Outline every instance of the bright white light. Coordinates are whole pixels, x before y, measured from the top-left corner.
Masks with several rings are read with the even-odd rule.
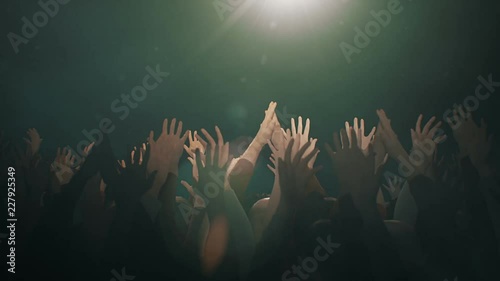
[[[300,5],[305,1],[299,0],[268,0],[272,6],[279,8],[287,9],[300,7]]]
[[[319,0],[265,0],[264,9],[265,11],[276,14],[288,14],[292,13],[294,14],[299,13],[303,13],[314,7],[318,4]]]

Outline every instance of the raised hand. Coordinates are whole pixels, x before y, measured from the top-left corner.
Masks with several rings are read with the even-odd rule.
[[[380,124],[380,136],[384,145],[386,151],[390,157],[400,162],[399,158],[402,157],[405,159],[408,159],[408,154],[400,143],[396,134],[393,130],[391,126],[391,120],[387,118],[386,114],[384,110],[381,109],[376,111],[379,118]]]
[[[213,138],[205,129],[201,129],[203,134],[207,139],[209,148],[208,151],[211,155],[211,159],[214,159],[214,156],[216,153],[220,163],[226,163],[228,159],[229,155],[229,142],[224,143],[224,140],[221,132],[217,125],[216,127],[215,125],[215,129],[217,137],[217,144]],[[198,138],[202,140],[204,139]]]
[[[76,172],[73,169],[75,161],[74,157],[71,153],[71,151],[66,148],[62,149],[58,148],[56,153],[56,157],[51,166],[51,172],[52,176],[51,185],[51,189],[52,193],[56,194],[60,192],[62,186],[68,184]]]
[[[210,142],[207,148],[206,159],[205,163],[202,162],[201,150],[197,150],[195,156],[196,164],[198,168],[199,176],[198,180],[194,185],[200,194],[204,195],[211,200],[209,202],[205,202],[206,206],[212,207],[216,205],[221,208],[220,202],[223,192],[226,187],[226,175],[227,169],[233,157],[224,151],[223,151],[220,159],[219,153],[215,153],[215,149]],[[195,195],[194,201],[198,200]],[[210,153],[210,151],[214,151],[214,153]]]
[[[196,156],[195,152],[198,148],[201,151],[202,163],[205,163],[205,152],[209,143],[196,133],[198,132],[196,130],[192,138],[190,132],[190,146],[188,147],[184,144],[184,148],[189,155],[188,159],[192,165],[192,175],[194,180],[198,182],[198,167],[195,160]],[[209,153],[215,153],[215,149],[217,149],[217,153],[219,153],[219,157],[222,157],[222,154],[229,156],[229,144],[227,141],[225,144],[220,130],[217,126],[215,128],[218,140],[215,146],[215,141],[211,135],[204,129],[201,131],[211,144],[214,150]]]
[[[278,169],[281,191],[281,197],[279,206],[283,208],[292,208],[297,206],[306,195],[306,188],[308,183],[315,173],[321,169],[321,167],[311,168],[310,169],[309,164],[313,158],[314,160],[319,152],[318,148],[314,148],[311,152],[307,153],[306,152],[313,144],[310,142],[305,143],[299,151],[294,155],[292,155],[293,147],[296,139],[292,139],[288,144],[284,155],[284,159],[278,159]]]
[[[333,142],[334,140],[335,151],[327,144],[325,144],[326,149],[333,161],[335,171],[338,176],[341,188],[341,196],[345,194],[350,193],[355,203],[358,207],[370,207],[375,206],[377,194],[379,187],[377,183],[380,175],[381,167],[375,168],[374,162],[375,156],[371,145],[368,146],[368,154],[366,157],[357,145],[357,138],[352,129],[349,133],[344,129],[342,129],[340,139],[338,133],[334,133]]]
[[[416,165],[415,169],[421,174],[423,174],[433,178],[432,171],[432,166],[435,156],[437,149],[437,144],[445,140],[447,136],[440,136],[435,138],[437,131],[443,123],[441,121],[433,125],[436,119],[434,116],[427,122],[423,128],[421,126],[423,118],[422,113],[418,118],[416,124],[415,129],[411,129],[411,135],[413,147],[412,148],[413,151],[418,151],[419,155],[423,155],[423,161],[421,165]]]
[[[142,167],[145,171],[143,163],[148,161],[144,161],[146,157],[147,146],[144,142],[139,148],[138,150],[136,146],[134,146],[134,147],[130,153],[130,156],[127,161],[124,160],[118,161],[119,166],[123,169],[136,169]]]
[[[305,126],[303,126],[302,119],[301,115],[298,118],[298,125],[296,129],[295,125],[295,121],[292,117],[291,121],[292,125],[291,134],[291,138],[287,137],[287,144],[293,137],[295,145],[292,149],[292,157],[305,145],[309,142],[311,142],[311,144],[304,153],[307,154],[314,150],[316,145],[317,139],[309,138],[310,126],[310,121],[308,117],[306,120]],[[315,157],[313,157],[308,165],[309,165],[309,168],[312,168],[315,161]]]
[[[391,200],[396,200],[398,197],[400,193],[404,183],[404,179],[399,177],[394,177],[392,178],[387,178],[387,183],[382,185],[383,188],[390,194]]]
[[[277,104],[276,102],[270,102],[268,108],[265,112],[265,116],[256,135],[255,140],[261,146],[267,145],[267,141],[271,139],[274,130],[275,124],[278,121],[276,116],[275,111]]]
[[[370,132],[366,137],[365,134],[365,124],[364,119],[361,119],[359,124],[358,122],[358,118],[356,116],[353,121],[353,126],[350,126],[349,122],[345,122],[346,131],[349,131],[352,127],[357,138],[357,146],[362,150],[365,155],[368,155],[368,147],[371,142],[372,142],[376,129],[375,127],[372,128]]]
[[[205,153],[205,149],[207,145],[207,143],[200,139],[197,134],[197,131],[194,131],[194,137],[191,131],[189,131],[188,137],[189,143],[189,147],[186,145],[184,145],[184,149],[189,156],[193,158],[195,154],[196,149],[200,149],[203,155]]]
[[[26,132],[29,138],[24,138],[25,142],[30,146],[31,150],[31,155],[33,155],[37,154],[40,148],[41,143],[43,140],[35,128],[31,128]]]
[[[158,171],[158,180],[165,180],[169,171],[177,175],[178,169],[178,164],[183,151],[183,147],[188,135],[187,131],[181,136],[183,126],[182,121],[179,121],[176,131],[176,118],[171,120],[170,128],[168,128],[168,119],[164,120],[161,133],[157,140],[154,139],[154,131],[150,132],[148,140],[150,147],[150,156],[147,165],[147,170],[149,174],[154,171]]]
[[[95,142],[92,142],[92,143],[85,147],[83,151],[83,155],[81,155],[85,158],[88,157],[88,156],[90,153],[95,144]]]
[[[154,191],[153,195],[157,196],[155,192],[153,184],[155,181],[155,176],[159,173],[156,169],[152,174],[148,174],[147,169],[147,164],[149,161],[150,151],[147,144],[143,143],[138,148],[137,146],[132,149],[127,160],[123,160],[119,161],[120,168],[119,183],[117,187],[113,191],[115,197],[118,205],[122,207],[128,206],[132,202],[136,202],[147,192],[151,190]]]

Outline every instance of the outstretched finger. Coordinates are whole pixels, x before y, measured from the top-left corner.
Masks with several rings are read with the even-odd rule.
[[[202,138],[201,138],[200,134],[199,136],[196,130],[194,133],[194,139],[200,142],[205,150],[206,150],[207,145],[208,143]]]
[[[209,147],[205,148],[210,152],[210,156],[212,160],[213,158],[215,153],[216,143],[212,136],[204,129],[201,129],[202,132],[205,137],[206,137],[209,144]]]
[[[439,121],[433,128],[429,130],[428,135],[429,137],[434,138],[435,134],[436,134],[437,130],[439,130],[442,124],[442,121]]]
[[[346,132],[350,132],[350,128],[352,128],[352,125],[351,127],[348,121],[346,121],[345,124],[345,130]],[[348,141],[348,143],[351,143],[351,136],[349,135],[347,135]],[[341,136],[342,138],[342,133]]]
[[[318,154],[320,149],[316,148],[315,149],[306,155],[305,154],[302,158],[303,163],[306,165],[311,161],[311,159],[315,158]]]
[[[354,120],[353,124],[353,128],[355,133],[358,134],[360,126],[359,125],[359,121],[357,117],[355,117]],[[358,139],[360,136],[361,135],[358,135]],[[363,136],[362,134],[361,136]]]
[[[421,113],[418,117],[415,128],[415,131],[418,137],[422,134],[421,125],[423,117],[423,116]]]
[[[299,149],[292,162],[293,167],[294,166],[298,165],[300,160],[303,159],[304,154],[307,149],[308,149],[311,144],[312,143],[308,142],[306,144]]]
[[[224,145],[224,140],[221,132],[219,127],[217,126],[215,126],[215,130],[216,132],[218,145],[221,147]]]
[[[436,118],[434,115],[426,124],[423,129],[422,133],[423,135],[427,135],[429,132],[433,122],[437,119]]]
[[[171,122],[169,133],[170,135],[174,135],[175,134],[176,118],[173,118]]]
[[[308,118],[307,117],[306,121],[303,135],[307,137],[309,136],[310,130],[310,119]]]
[[[162,126],[162,134],[166,134],[168,133],[167,129],[168,131],[168,119],[166,119],[168,118],[164,119]]]
[[[390,121],[386,115],[385,111],[382,109],[380,109],[376,111],[376,112],[379,118],[381,124],[383,128],[390,128]]]
[[[176,133],[176,136],[180,136],[182,132],[183,126],[183,122],[181,121],[179,121],[178,126]]]
[[[264,122],[269,122],[272,118],[275,112],[275,111],[277,104],[276,102],[271,101],[269,105],[267,110],[266,110]]]
[[[204,166],[201,160],[202,159],[201,152],[199,149],[196,149],[194,160],[195,160],[197,168],[199,172]]]
[[[303,129],[302,118],[300,115],[298,118],[298,124],[297,133],[300,135],[304,134],[303,133]]]

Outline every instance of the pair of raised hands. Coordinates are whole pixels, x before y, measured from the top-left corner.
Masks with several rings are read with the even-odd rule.
[[[437,144],[444,142],[446,139],[446,135],[438,135],[442,124],[441,120],[435,124],[436,117],[432,116],[422,128],[423,114],[419,115],[414,129],[411,129],[412,149],[409,153],[405,150],[399,140],[397,135],[392,128],[391,121],[387,116],[384,110],[381,109],[376,111],[379,118],[379,123],[375,137],[374,146],[377,151],[385,150],[390,157],[399,163],[404,162],[409,163],[413,163],[414,173],[408,177],[410,178],[419,174],[425,175],[432,178],[434,177],[434,162],[437,150]],[[410,159],[414,154],[418,160],[418,164]]]
[[[272,152],[269,159],[273,165],[268,165],[268,167],[275,175],[275,184],[274,188],[279,190],[279,192],[273,189],[270,200],[274,202],[273,196],[275,193],[279,200],[276,204],[280,207],[288,209],[297,207],[307,194],[307,188],[314,174],[322,167],[313,167],[320,149],[316,148],[317,139],[310,138],[310,120],[306,119],[304,124],[302,117],[298,117],[297,122],[293,117],[291,120],[291,129],[282,129],[277,121],[275,125],[268,144]]]
[[[189,155],[188,159],[192,165],[193,186],[184,180],[180,183],[187,189],[190,194],[190,202],[195,207],[206,207],[209,202],[205,202],[200,194],[207,198],[208,186],[217,187],[217,194],[222,194],[223,190],[228,189],[227,178],[227,170],[233,158],[229,153],[229,142],[225,142],[221,131],[217,125],[215,128],[217,142],[207,130],[201,129],[202,133],[206,139],[205,141],[195,130],[194,135],[189,132],[189,146],[184,145],[184,149]]]
[[[358,134],[355,133],[354,128],[349,127],[349,130],[341,129],[340,136],[336,131],[333,136],[334,150],[329,144],[325,144],[326,149],[334,164],[334,169],[338,177],[340,185],[340,196],[350,193],[355,203],[363,206],[363,207],[375,204],[377,195],[379,188],[378,182],[383,164],[375,167],[375,153],[371,141],[363,150],[362,142],[358,141],[358,136],[362,133],[358,127]]]
[[[279,123],[275,123],[271,138],[268,142],[269,148],[271,149],[272,153],[269,159],[274,166],[268,165],[268,168],[278,177],[277,168],[279,167],[279,163],[278,159],[284,160],[286,148],[287,148],[292,140],[294,141],[291,150],[291,157],[293,160],[301,149],[306,146],[305,155],[307,155],[313,151],[316,147],[317,139],[309,138],[310,128],[310,121],[308,118],[303,126],[303,119],[299,115],[297,125],[294,118],[291,119],[291,129],[287,129],[285,130],[280,127]],[[308,167],[312,169],[317,156],[317,153],[309,160]]]

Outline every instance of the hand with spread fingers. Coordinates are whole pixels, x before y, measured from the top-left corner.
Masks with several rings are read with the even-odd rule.
[[[189,146],[185,145],[184,146],[184,150],[188,153],[189,157],[194,157],[196,150],[196,149],[200,149],[203,155],[205,153],[205,149],[207,145],[207,143],[200,139],[197,133],[197,131],[194,131],[194,135],[191,131],[189,131],[188,138],[189,142]]]
[[[158,171],[157,176],[159,180],[164,180],[169,172],[176,174],[178,173],[178,164],[183,152],[183,147],[188,135],[187,131],[181,136],[183,125],[182,121],[179,121],[176,130],[176,118],[171,120],[170,128],[168,128],[168,119],[164,120],[161,133],[157,140],[154,139],[154,131],[150,132],[148,140],[150,147],[150,156],[147,165],[147,170],[149,174],[154,171]]]
[[[281,192],[281,196],[280,203],[278,208],[284,208],[287,210],[298,206],[306,195],[306,189],[307,185],[316,172],[321,169],[321,167],[311,168],[308,166],[312,159],[315,159],[319,151],[316,147],[308,153],[305,152],[314,144],[310,142],[305,143],[297,152],[294,156],[292,153],[293,147],[295,145],[296,139],[292,139],[287,146],[284,155],[284,159],[277,158]]]
[[[221,131],[218,126],[215,126],[215,129],[217,137],[217,143],[207,130],[202,129],[202,133],[205,137],[206,141],[200,137],[198,137],[199,140],[207,144],[204,155],[201,150],[199,154],[201,158],[197,160],[198,154],[193,155],[190,161],[193,165],[193,177],[195,181],[199,181],[199,170],[208,164],[212,165],[215,163],[206,163],[210,160],[211,161],[217,160],[221,168],[227,164],[228,166],[231,161],[232,157],[229,153],[229,142],[225,142]],[[225,174],[223,178],[224,180],[224,188],[229,188],[227,180],[227,175]],[[195,168],[198,172],[198,175],[195,175]],[[204,166],[200,167],[199,163],[202,163]]]
[[[198,166],[197,168],[195,157],[196,157],[195,153],[198,148],[201,151],[202,159],[201,159],[204,164],[205,158],[205,152],[207,145],[208,145],[206,141],[204,140],[199,136],[198,137],[197,131],[194,131],[194,138],[190,131],[189,134],[189,142],[190,146],[189,147],[185,145],[184,146],[185,151],[188,153],[188,160],[192,165],[192,175],[194,180],[198,182]]]
[[[334,140],[335,152],[327,143],[325,146],[334,164],[334,169],[339,179],[340,187],[340,196],[350,193],[354,202],[357,206],[362,208],[375,206],[376,202],[377,193],[379,189],[378,180],[380,176],[381,167],[375,168],[374,162],[375,157],[371,143],[368,147],[368,154],[366,157],[357,145],[357,138],[353,130],[349,132],[342,128],[339,139],[338,133],[334,133],[333,142]]]
[[[147,163],[149,163],[150,151],[147,144],[143,142],[143,144],[133,147],[127,160],[118,161],[120,173],[119,178],[119,183],[113,191],[114,197],[118,206],[122,207],[126,207],[135,202],[138,202],[142,197],[142,196],[148,192],[152,192],[153,196],[157,196],[155,189],[154,191],[156,178],[159,172],[155,169],[150,175],[147,170]]]
[[[372,128],[370,132],[366,137],[365,134],[365,122],[362,118],[358,124],[358,119],[356,116],[353,121],[353,126],[350,126],[349,122],[345,122],[346,131],[349,131],[352,127],[357,138],[357,146],[362,150],[365,155],[368,155],[368,147],[369,145],[373,140],[374,135],[376,131],[375,127]]]
[[[58,147],[55,159],[51,165],[51,172],[52,176],[51,183],[51,189],[52,193],[56,194],[60,192],[62,186],[68,184],[76,172],[73,170],[75,161],[75,157],[72,155],[71,151],[66,148],[62,149]]]
[[[314,150],[316,146],[317,139],[309,138],[310,126],[310,120],[311,119],[307,118],[304,126],[303,127],[302,117],[300,116],[298,117],[297,128],[295,125],[295,120],[293,117],[291,120],[292,127],[291,130],[291,137],[289,137],[287,129],[287,132],[285,146],[289,143],[291,139],[294,139],[294,145],[292,148],[292,156],[293,158],[296,154],[302,147],[310,142],[311,144],[304,153],[307,154]],[[309,168],[312,168],[315,161],[317,157],[313,157],[310,161]]]
[[[427,122],[423,128],[421,126],[423,118],[422,113],[418,118],[416,124],[415,129],[411,129],[412,146],[412,153],[417,153],[421,156],[423,155],[422,163],[419,165],[415,165],[415,168],[418,173],[425,175],[431,178],[434,178],[433,171],[433,163],[437,149],[437,144],[445,140],[447,136],[440,136],[436,138],[436,133],[442,124],[442,122],[439,122],[433,125],[436,119],[434,116]]]

